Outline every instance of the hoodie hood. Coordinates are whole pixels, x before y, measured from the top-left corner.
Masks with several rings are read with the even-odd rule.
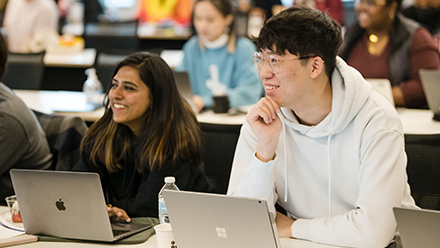
[[[358,71],[347,65],[345,61],[339,57],[337,57],[336,66],[331,78],[332,90],[332,108],[330,113],[318,125],[310,127],[299,124],[297,120],[290,109],[286,108],[281,108],[281,112],[279,115],[284,124],[303,134],[313,138],[317,138],[321,137],[330,136],[337,134],[343,131],[358,113],[369,97],[372,89],[370,84],[366,81]]]

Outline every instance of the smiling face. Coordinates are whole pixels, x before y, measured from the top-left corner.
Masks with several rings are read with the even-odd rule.
[[[210,41],[214,41],[218,39],[224,32],[225,27],[229,27],[232,23],[233,17],[232,15],[224,16],[222,14],[211,2],[207,1],[200,1],[195,4],[194,9],[194,25],[198,35],[202,39]]]
[[[355,3],[355,9],[357,13],[359,24],[362,28],[373,30],[380,30],[388,27],[392,21],[390,18],[390,12],[395,13],[397,4],[394,2],[387,6],[385,0],[362,0]]]
[[[279,71],[275,74],[269,70],[267,63],[258,71],[263,84],[266,94],[278,103],[280,107],[287,107],[293,110],[295,104],[302,102],[302,100],[310,95],[309,93],[313,90],[312,86],[313,86],[310,69],[310,65],[309,61],[300,61],[298,56],[292,54],[287,51],[285,55],[277,55],[272,51],[268,49],[260,53],[266,58],[272,55],[279,60],[282,61],[279,65]],[[301,64],[305,62],[305,65]]]
[[[144,82],[140,78],[138,69],[130,66],[122,66],[113,78],[111,88],[109,92],[109,99],[111,108],[113,112],[113,121],[126,125],[138,136],[141,127],[144,120],[146,111],[151,107],[151,94],[149,89]]]

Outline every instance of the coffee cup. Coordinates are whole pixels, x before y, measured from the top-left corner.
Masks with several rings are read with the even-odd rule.
[[[212,109],[214,112],[215,113],[227,113],[229,109],[229,100],[228,95],[214,95],[213,98],[213,102]]]
[[[173,233],[171,227],[171,225],[167,223],[163,223],[165,224],[160,224],[155,226],[154,229],[155,229],[158,247],[159,248],[168,248],[172,247],[177,246],[174,239]]]

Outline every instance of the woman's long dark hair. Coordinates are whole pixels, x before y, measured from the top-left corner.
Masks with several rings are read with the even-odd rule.
[[[123,162],[129,159],[133,159],[139,172],[160,168],[168,158],[175,162],[202,161],[202,139],[200,127],[195,115],[187,102],[181,97],[176,86],[172,71],[165,61],[157,55],[142,52],[128,56],[115,67],[113,78],[122,66],[130,66],[138,69],[141,80],[146,84],[150,91],[150,96],[151,106],[144,114],[144,120],[139,135],[135,137],[131,131],[126,125],[113,122],[113,114],[108,97],[111,85],[106,91],[105,114],[91,126],[82,141],[81,149],[91,149],[91,159],[95,164],[103,163],[109,171],[115,171],[124,167]]]

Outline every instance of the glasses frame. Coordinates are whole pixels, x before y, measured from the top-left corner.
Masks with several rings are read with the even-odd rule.
[[[297,58],[280,60],[281,59],[277,59],[274,55],[269,55],[269,60],[273,60],[272,59],[276,61],[276,66],[277,70],[275,71],[272,67],[271,63],[268,63],[267,62],[268,59],[264,57],[261,53],[257,52],[254,52],[253,56],[254,64],[259,72],[264,66],[266,63],[268,64],[268,68],[271,73],[276,74],[279,72],[280,68],[280,63],[282,63],[286,61],[299,60],[311,59],[312,58],[317,57],[317,55],[313,55],[303,56]],[[260,57],[261,57],[262,61],[263,61],[260,66],[258,62],[257,63],[257,58]]]

